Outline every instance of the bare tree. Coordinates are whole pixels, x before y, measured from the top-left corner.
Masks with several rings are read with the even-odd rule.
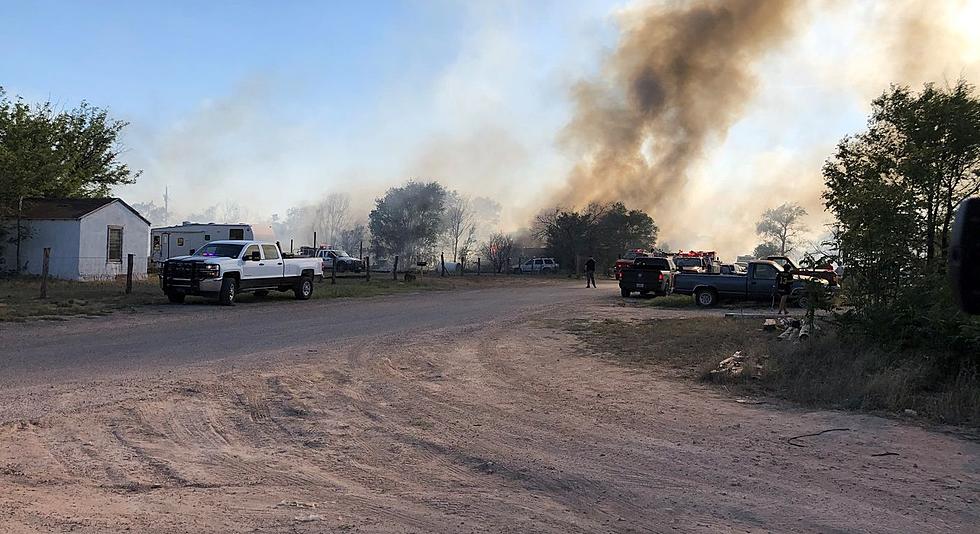
[[[800,219],[808,214],[806,210],[796,203],[785,203],[777,207],[766,210],[757,224],[757,233],[762,236],[765,242],[777,247],[781,255],[785,255],[793,250],[797,244],[796,239],[805,229]]]
[[[369,241],[366,224],[362,223],[357,223],[350,227],[341,231],[339,239],[339,246],[350,254],[355,255],[359,254],[361,244]]]
[[[514,245],[514,240],[509,236],[499,233],[493,233],[490,237],[480,248],[480,254],[488,260],[496,273],[500,273],[505,268],[509,268],[508,261],[512,256]]]
[[[311,231],[319,231],[323,237],[323,242],[334,247],[341,237],[341,232],[349,225],[349,216],[350,196],[344,193],[331,193],[313,207],[311,226]]]
[[[476,228],[472,206],[469,198],[454,191],[447,195],[444,217],[445,228],[443,237],[445,244],[451,250],[453,262],[460,259],[461,252],[468,252],[472,246],[475,239]]]

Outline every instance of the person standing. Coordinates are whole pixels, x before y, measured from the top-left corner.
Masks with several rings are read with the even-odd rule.
[[[585,266],[587,281],[587,288],[591,287],[594,288],[596,287],[595,277],[596,263],[593,257],[589,256],[588,260],[586,261]]]
[[[793,275],[790,271],[785,270],[777,274],[777,293],[779,297],[779,307],[777,313],[777,315],[785,314],[790,315],[787,308],[788,298],[792,290]]]

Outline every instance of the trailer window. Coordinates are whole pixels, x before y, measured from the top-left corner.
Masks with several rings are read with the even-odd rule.
[[[244,240],[244,229],[229,229],[229,240]]]
[[[107,243],[107,261],[114,263],[122,263],[123,228],[119,226],[108,226]]]

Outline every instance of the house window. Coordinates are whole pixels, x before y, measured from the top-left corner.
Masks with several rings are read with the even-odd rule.
[[[229,240],[244,240],[244,229],[229,229]]]
[[[123,228],[120,226],[108,226],[107,247],[107,261],[113,263],[122,263]]]
[[[178,237],[177,240],[177,247],[184,246],[184,240],[182,237]]]
[[[160,235],[157,235],[153,236],[153,249],[156,250],[160,250],[161,246],[161,237]]]

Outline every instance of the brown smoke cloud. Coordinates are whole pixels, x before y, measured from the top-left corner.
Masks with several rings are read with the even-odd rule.
[[[785,0],[725,0],[650,6],[640,11],[634,24],[627,21],[619,47],[609,59],[604,76],[610,83],[595,81],[581,82],[573,88],[575,115],[563,134],[565,144],[583,156],[572,172],[565,195],[558,200],[563,205],[580,206],[592,201],[626,200],[630,205],[650,211],[661,226],[670,225],[672,196],[683,193],[691,168],[712,141],[721,139],[739,117],[755,89],[754,61],[792,35],[792,17],[796,2]]]

